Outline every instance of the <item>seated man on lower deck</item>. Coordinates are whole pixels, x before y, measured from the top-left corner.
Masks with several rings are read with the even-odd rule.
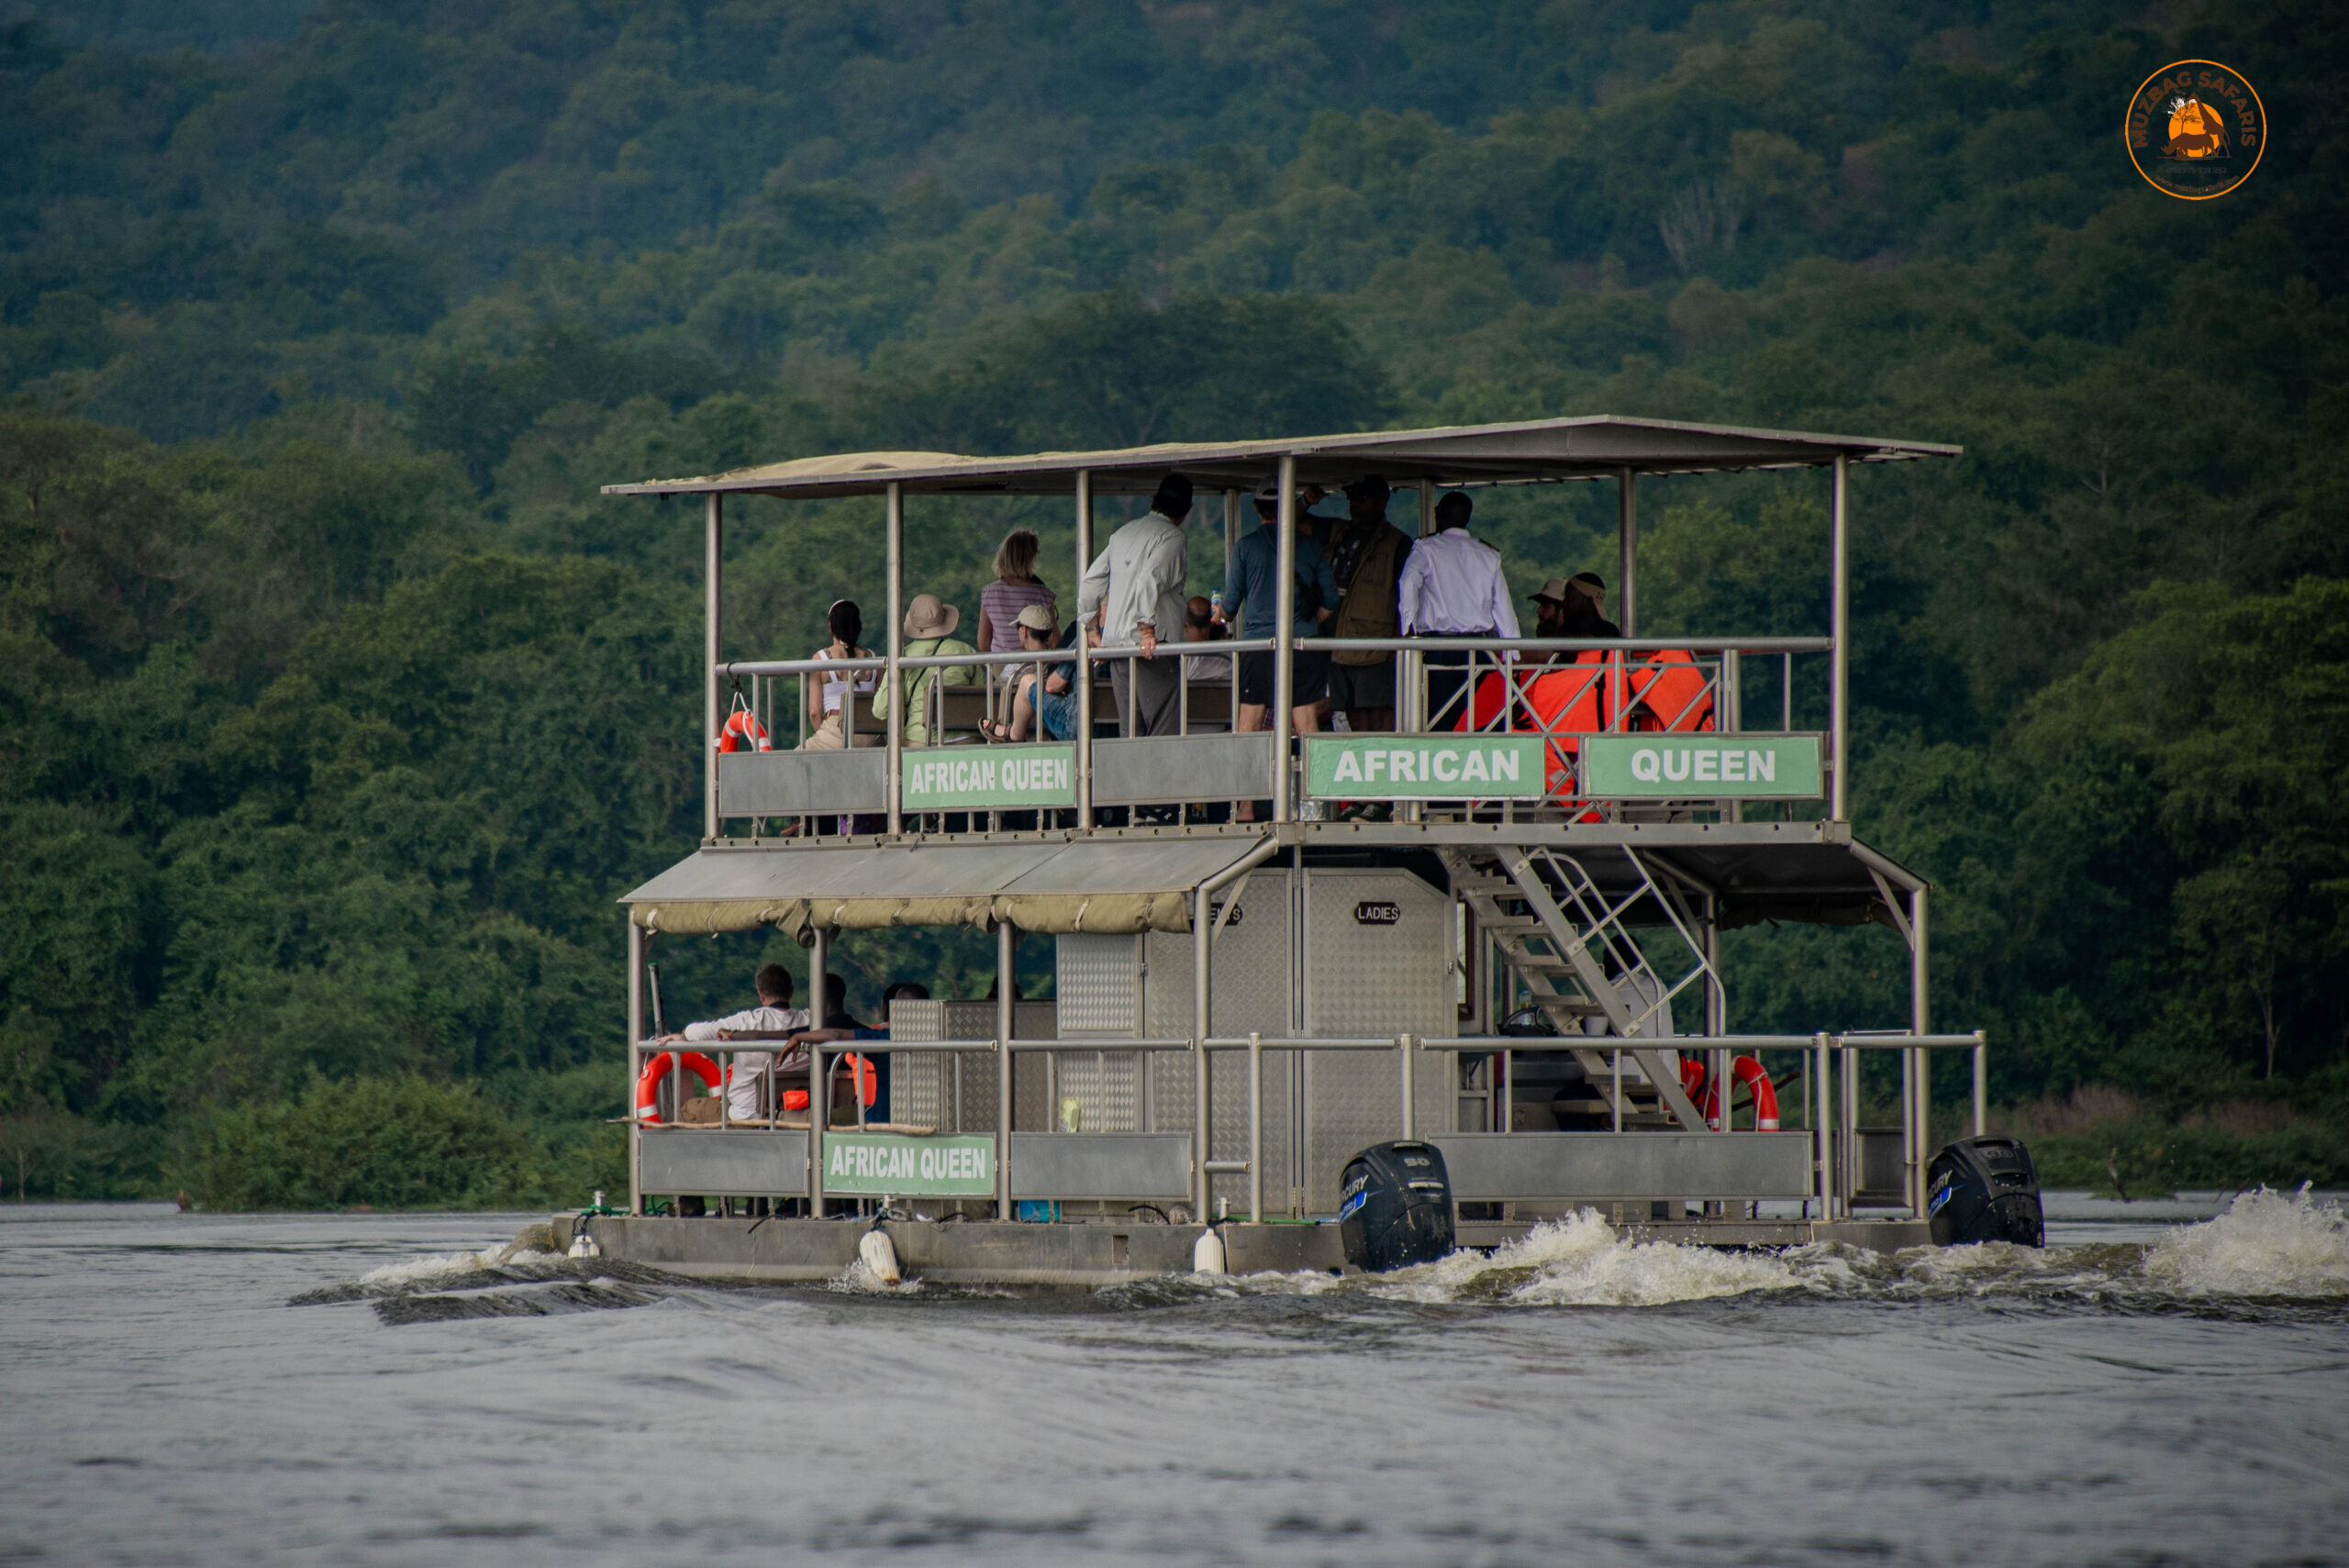
[[[876,1029],[860,1025],[803,1029],[790,1037],[787,1058],[803,1076],[812,1069],[810,1043],[887,1041],[890,1038],[894,1006],[899,1000],[928,1000],[929,989],[918,982],[901,981],[893,983],[883,995],[881,1028]],[[888,1052],[865,1053],[874,1064],[877,1090],[870,1119],[885,1122],[890,1119]]]
[[[660,1037],[660,1043],[714,1042],[742,1036],[782,1038],[788,1031],[805,1029],[811,1021],[807,1010],[789,1007],[796,988],[790,973],[780,963],[763,964],[753,976],[760,1005],[722,1018],[691,1023],[681,1032]],[[732,1072],[728,1082],[729,1117],[736,1120],[756,1119],[762,1115],[759,1088],[774,1055],[766,1051],[740,1051],[732,1055]]]

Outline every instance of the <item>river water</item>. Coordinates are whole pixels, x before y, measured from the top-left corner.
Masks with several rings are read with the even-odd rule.
[[[1052,1296],[832,1287],[712,1288],[538,1254],[501,1257],[526,1216],[213,1217],[131,1205],[9,1207],[0,1221],[0,1563],[677,1563],[902,1558],[1308,1563],[2349,1562],[2349,1222],[2326,1203],[2255,1194],[2212,1221],[2058,1219],[2044,1254],[1993,1247],[1879,1259],[1820,1248],[1758,1257],[1621,1243],[1593,1218],[1565,1223],[1493,1260],[1460,1258],[1375,1282],[1282,1276]]]

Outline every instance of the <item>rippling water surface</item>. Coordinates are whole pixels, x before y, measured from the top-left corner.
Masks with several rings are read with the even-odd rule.
[[[507,1248],[527,1216],[206,1217],[124,1206],[7,1208],[0,1229],[0,1562],[680,1562],[905,1557],[1382,1563],[1657,1562],[2326,1562],[2349,1561],[2349,1229],[2331,1205],[2257,1194],[2208,1223],[2058,1224],[2043,1254],[1997,1247],[1879,1257],[1820,1248],[1751,1257],[1620,1242],[1593,1218],[1566,1222],[1491,1259],[1465,1256],[1375,1282],[1266,1275],[1207,1286],[1174,1279],[1085,1295],[716,1287]]]

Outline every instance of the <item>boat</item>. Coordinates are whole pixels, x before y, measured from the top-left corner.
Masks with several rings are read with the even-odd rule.
[[[711,738],[700,844],[624,897],[629,950],[624,1069],[633,1085],[628,1202],[557,1219],[559,1240],[579,1250],[694,1277],[818,1281],[852,1270],[876,1232],[908,1281],[1094,1287],[1163,1273],[1346,1270],[1341,1175],[1365,1148],[1397,1142],[1440,1152],[1454,1245],[1493,1248],[1586,1207],[1631,1235],[1714,1246],[1925,1244],[1932,1065],[1956,1052],[1972,1069],[1974,1131],[1984,1130],[1985,1037],[1931,1027],[1927,879],[1855,836],[1848,761],[1850,485],[1855,470],[1958,456],[1943,444],[1597,416],[1486,425],[980,459],[924,452],[850,453],[607,488],[607,495],[697,498],[706,517],[704,734]],[[1186,679],[1175,734],[1119,739],[1110,671],[1132,648],[915,658],[904,645],[908,497],[1056,497],[1074,506],[1078,573],[1096,557],[1097,506],[1151,494],[1166,473],[1185,474],[1232,549],[1249,496],[1276,491],[1280,635],[1217,644],[1216,654],[1272,653],[1278,684],[1268,730],[1235,730],[1230,685]],[[1332,491],[1375,474],[1417,503],[1421,535],[1445,489],[1609,484],[1620,519],[1616,638],[1315,639],[1314,648],[1397,671],[1394,731],[1291,734],[1292,570],[1302,487]],[[659,941],[772,929],[806,951],[811,988],[860,933],[908,926],[984,928],[996,937],[995,997],[896,1002],[885,1042],[817,1047],[794,1115],[788,1085],[770,1082],[757,1118],[687,1111],[702,1082],[647,1027],[647,971]],[[1640,636],[1638,504],[1642,478],[1805,468],[1830,471],[1827,636]],[[727,503],[749,495],[807,503],[882,499],[887,650],[863,662],[729,658],[720,609]],[[1891,928],[1910,954],[1910,1025],[1903,1031],[1737,1032],[1720,964],[1723,932],[1764,921]],[[918,747],[901,704],[859,718],[874,744],[806,751],[782,739],[807,680],[852,669],[885,673],[889,692],[951,665],[980,670],[976,685],[929,682]],[[1069,741],[992,744],[979,731],[1023,669],[1070,672],[1078,717]],[[1861,1125],[1860,1062],[1890,1051],[1901,1067],[1897,1125]],[[1018,996],[1019,944],[1052,943],[1052,997]],[[752,1050],[773,1075],[773,1040],[696,1043],[716,1082]],[[886,1122],[859,1074],[886,1053]]]

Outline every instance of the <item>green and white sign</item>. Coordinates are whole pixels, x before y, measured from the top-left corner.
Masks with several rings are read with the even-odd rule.
[[[1593,735],[1582,740],[1585,767],[1584,793],[1594,798],[1704,798],[1727,797],[1812,798],[1822,795],[1820,740],[1817,735]]]
[[[1013,806],[1074,806],[1074,746],[1057,743],[1023,746],[969,747],[908,751],[904,761],[901,807],[906,812],[981,809]]]
[[[1309,797],[1352,800],[1540,798],[1545,792],[1544,740],[1533,736],[1465,734],[1455,736],[1317,734],[1305,738],[1306,793]]]
[[[980,1134],[918,1137],[892,1133],[828,1132],[824,1139],[825,1158],[822,1185],[827,1193],[891,1195],[990,1195],[996,1184],[993,1138]]]

